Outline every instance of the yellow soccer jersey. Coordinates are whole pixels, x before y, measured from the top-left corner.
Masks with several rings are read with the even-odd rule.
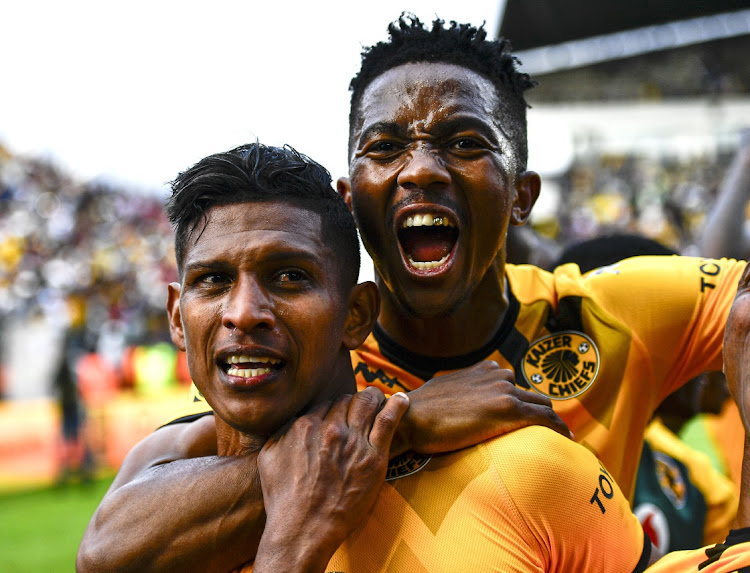
[[[637,257],[581,275],[576,264],[563,265],[551,273],[529,265],[507,265],[509,308],[496,336],[481,349],[464,356],[445,358],[416,355],[397,345],[377,326],[364,345],[351,354],[359,386],[376,385],[387,394],[416,388],[429,379],[489,358],[515,372],[517,384],[549,396],[554,408],[574,433],[577,441],[598,455],[631,500],[646,426],[660,401],[683,383],[703,371],[722,369],[721,351],[724,326],[745,262],[673,256]]]
[[[750,573],[750,527],[738,530],[732,530],[724,543],[710,547],[687,551],[679,551],[668,554],[646,570],[649,573]]]
[[[373,573],[377,572],[446,573],[595,572],[599,573],[643,571],[650,555],[650,546],[637,519],[631,512],[628,502],[607,471],[590,452],[547,428],[529,427],[460,451],[430,458],[404,456],[394,461],[389,469],[390,480],[383,487],[373,509],[363,526],[353,532],[331,559],[326,571],[330,573]]]

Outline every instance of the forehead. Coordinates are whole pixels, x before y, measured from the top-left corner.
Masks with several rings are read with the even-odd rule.
[[[364,91],[360,105],[358,117],[360,126],[371,121],[379,121],[383,118],[392,118],[405,111],[417,112],[423,115],[442,113],[457,113],[462,112],[482,116],[490,120],[494,117],[499,102],[497,90],[490,80],[471,70],[460,65],[441,63],[409,63],[388,70],[373,80]]]
[[[196,228],[186,246],[186,265],[195,260],[206,261],[215,258],[236,257],[240,259],[250,253],[259,256],[267,256],[275,252],[303,252],[323,260],[332,257],[331,251],[323,241],[322,224],[321,216],[316,212],[296,206],[286,201],[270,201],[266,202],[251,202],[217,206],[210,209],[207,214],[207,223],[204,229],[201,225]]]

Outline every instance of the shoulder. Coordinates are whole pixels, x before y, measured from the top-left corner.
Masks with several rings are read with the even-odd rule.
[[[485,443],[494,463],[502,465],[503,471],[510,466],[514,474],[518,470],[523,470],[539,479],[556,476],[555,480],[566,474],[580,474],[583,469],[598,475],[601,465],[595,455],[584,447],[548,428],[540,426],[528,426]]]
[[[648,558],[643,530],[630,508],[630,504],[608,471],[592,453],[582,446],[544,427],[533,426],[521,429],[486,443],[487,450],[492,458],[494,469],[529,531],[541,545],[547,547],[552,570],[592,571],[634,570],[637,565]]]
[[[607,469],[594,454],[581,445],[545,427],[531,425],[486,443],[495,470],[522,514],[547,521],[545,514],[557,512],[571,519],[575,516],[594,519],[600,518],[610,511],[621,512],[623,507],[630,513],[629,504]]]

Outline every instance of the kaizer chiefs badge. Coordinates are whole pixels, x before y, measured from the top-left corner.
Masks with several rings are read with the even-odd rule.
[[[422,469],[431,459],[431,455],[424,455],[409,451],[395,457],[389,461],[386,477],[386,482],[411,475]]]
[[[523,376],[530,387],[554,400],[566,400],[579,395],[587,390],[595,380],[599,370],[599,353],[592,339],[578,331],[563,331],[551,334],[535,341],[525,354],[522,365]]]

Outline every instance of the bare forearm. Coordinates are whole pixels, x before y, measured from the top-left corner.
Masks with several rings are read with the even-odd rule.
[[[750,196],[750,145],[745,144],[736,154],[721,185],[716,202],[705,222],[701,246],[701,255],[714,258],[729,257],[741,259],[747,256],[744,243],[742,239],[746,212],[745,206]]]
[[[296,535],[288,531],[280,531],[276,528],[267,527],[259,546],[253,569],[254,573],[267,573],[281,571],[288,573],[323,573],[337,547],[322,546],[318,539],[305,540],[302,535]]]
[[[160,571],[164,570],[197,571],[229,571],[254,557],[265,521],[260,483],[257,474],[257,456],[206,457],[176,461],[150,469],[129,483],[108,492],[94,516],[84,536],[77,563],[78,571]]]

